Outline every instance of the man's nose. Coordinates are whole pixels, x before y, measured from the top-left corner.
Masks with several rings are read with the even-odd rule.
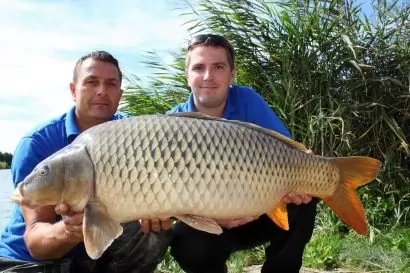
[[[213,75],[213,73],[212,69],[205,69],[204,74],[204,79],[207,80],[212,79]]]
[[[99,82],[97,89],[97,93],[98,95],[102,95],[106,93],[108,88],[107,89],[107,85],[103,82]]]

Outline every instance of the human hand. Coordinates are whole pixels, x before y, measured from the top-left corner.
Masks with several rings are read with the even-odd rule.
[[[293,203],[297,205],[305,204],[309,203],[312,199],[312,196],[308,195],[298,195],[293,192],[291,192],[282,197],[281,202],[288,204]]]
[[[148,233],[151,231],[158,233],[159,232],[167,230],[171,228],[171,220],[169,219],[154,219],[148,220],[142,219],[144,220],[140,220],[141,230],[144,233]]]
[[[305,204],[309,203],[312,199],[312,196],[308,195],[298,195],[293,192],[291,192],[289,193],[283,197],[282,197],[281,201],[286,204],[294,203],[294,204],[298,205]],[[313,150],[305,150],[306,153],[314,155],[314,154]]]
[[[252,221],[257,219],[259,217],[247,217],[243,218],[228,220],[218,220],[217,222],[221,227],[229,229],[243,225],[248,223]]]
[[[68,239],[72,241],[79,241],[77,242],[83,241],[83,230],[82,226],[84,214],[83,212],[76,212],[72,211],[68,205],[63,203],[56,206],[55,209],[56,214],[58,214],[62,216],[62,220],[65,226],[65,232]]]

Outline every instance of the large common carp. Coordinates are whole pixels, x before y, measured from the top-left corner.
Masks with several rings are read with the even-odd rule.
[[[18,186],[12,199],[20,204],[35,207],[65,202],[76,211],[84,211],[83,229],[84,241],[87,253],[93,259],[99,258],[106,249],[123,232],[120,224],[139,219],[146,219],[174,217],[200,230],[218,234],[223,231],[214,219],[232,219],[250,216],[258,216],[265,213],[280,227],[288,229],[287,207],[279,200],[287,193],[292,191],[298,194],[307,194],[321,198],[345,223],[361,234],[367,234],[367,218],[355,189],[374,180],[380,171],[381,161],[367,157],[332,158],[308,154],[303,145],[274,132],[249,123],[213,118],[196,113],[180,113],[168,115],[142,116],[107,122],[84,131],[74,142],[42,161]]]

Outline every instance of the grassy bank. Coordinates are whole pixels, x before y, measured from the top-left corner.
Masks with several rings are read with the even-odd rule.
[[[340,268],[353,272],[383,272],[410,273],[410,228],[402,227],[398,227],[392,230],[379,230],[371,229],[369,237],[358,236],[353,231],[345,234],[338,232],[328,233],[324,231],[316,231],[305,250],[303,267],[327,270],[336,270]],[[249,251],[243,251],[233,254],[228,262],[229,272],[243,272],[246,267],[263,263],[264,257],[264,247],[262,246]],[[158,267],[156,272],[183,272],[168,253],[165,259]]]

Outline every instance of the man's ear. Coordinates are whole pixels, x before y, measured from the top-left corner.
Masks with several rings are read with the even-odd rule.
[[[77,101],[76,100],[75,84],[74,83],[70,83],[70,90],[72,97],[73,101]]]
[[[188,86],[191,87],[189,78],[189,74],[186,68],[184,69],[184,73],[187,79]]]

